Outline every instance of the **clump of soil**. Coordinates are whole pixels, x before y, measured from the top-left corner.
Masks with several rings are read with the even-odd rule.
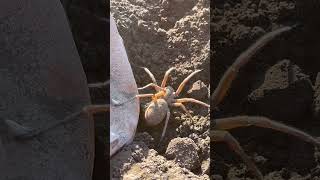
[[[185,97],[191,97],[209,103],[209,53],[210,49],[209,42],[209,0],[203,0],[119,0],[111,0],[111,12],[116,21],[120,33],[123,39],[138,86],[141,87],[152,82],[149,77],[139,66],[147,67],[153,73],[160,84],[165,72],[172,67],[176,68],[169,79],[168,84],[176,89],[185,77],[197,69],[203,70],[192,78],[180,96]],[[209,136],[210,120],[208,109],[189,102],[186,106],[193,116],[191,120],[181,109],[171,108],[171,115],[164,140],[159,142],[163,127],[164,121],[155,127],[146,127],[143,122],[144,116],[142,110],[137,132],[133,143],[125,147],[111,159],[111,178],[155,178],[184,179],[188,178],[201,179],[209,179],[208,173],[209,155]],[[186,159],[197,158],[196,162],[190,161],[179,161],[179,149],[184,142],[190,148],[185,150]],[[141,103],[143,109],[149,98]],[[139,93],[147,93],[154,92],[153,90],[147,90]]]
[[[178,165],[186,168],[192,170],[199,168],[200,165],[199,162],[198,148],[194,141],[192,139],[188,138],[176,138],[172,140],[171,140],[169,144],[165,153],[166,158],[170,160],[174,160]]]
[[[222,104],[211,113],[212,118],[227,117],[246,114],[251,115],[262,115],[285,123],[303,130],[315,136],[320,136],[320,123],[318,114],[319,110],[319,86],[314,86],[319,69],[319,48],[320,39],[317,35],[319,28],[319,2],[315,1],[287,0],[262,0],[258,1],[248,0],[232,0],[228,1],[215,1],[211,10],[211,70],[212,87],[215,88],[223,73],[232,63],[240,53],[246,49],[258,38],[264,34],[285,25],[298,25],[294,30],[282,35],[271,42],[260,52],[255,55],[250,63],[240,71],[239,75]],[[238,140],[246,152],[254,160],[266,179],[315,179],[320,178],[319,163],[319,152],[310,144],[293,137],[275,131],[251,127],[246,127],[230,131],[233,136]],[[247,179],[252,176],[240,158],[223,143],[216,143],[211,146],[211,167],[212,179]]]

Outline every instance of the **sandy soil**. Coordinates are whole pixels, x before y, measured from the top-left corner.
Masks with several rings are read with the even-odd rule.
[[[222,74],[235,58],[259,37],[268,32],[281,26],[299,24],[297,28],[291,32],[285,34],[273,41],[254,57],[253,61],[243,68],[225,100],[210,116],[214,117],[225,117],[244,114],[253,115],[263,115],[275,120],[280,121],[303,130],[315,136],[320,136],[319,107],[319,75],[317,79],[319,68],[319,36],[316,35],[319,30],[319,5],[316,1],[272,0],[261,0],[260,4],[252,0],[232,0],[230,1],[216,1],[211,10],[211,40],[212,44],[211,65],[211,74],[212,85],[214,89]],[[231,132],[240,142],[245,151],[251,156],[267,179],[320,179],[319,162],[319,152],[315,150],[313,146],[298,139],[278,132],[256,128],[240,128]],[[238,156],[222,143],[211,145],[211,167],[212,179],[248,179],[252,176]]]
[[[177,0],[173,1],[165,0],[111,0],[111,10],[116,20],[120,33],[123,38],[138,86],[142,87],[152,81],[139,66],[148,67],[160,84],[165,72],[172,67],[177,68],[168,82],[173,88],[177,88],[184,78],[196,69],[204,69],[190,81],[180,97],[192,97],[208,103],[209,85],[209,71],[210,67],[209,56],[209,0]],[[157,179],[162,178],[179,179],[183,178],[200,179],[209,179],[209,131],[210,125],[208,109],[197,105],[187,104],[187,108],[192,112],[193,120],[189,118],[179,109],[172,109],[166,136],[163,142],[159,145],[159,141],[164,123],[154,127],[146,127],[143,122],[144,118],[143,111],[141,113],[137,133],[133,143],[123,149],[111,159],[111,178]],[[143,108],[148,101],[142,101],[141,105]],[[153,92],[152,90],[147,90],[140,93]]]

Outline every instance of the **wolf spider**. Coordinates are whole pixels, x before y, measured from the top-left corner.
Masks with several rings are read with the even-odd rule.
[[[195,75],[202,70],[197,70],[193,72],[188,76],[184,79],[178,87],[176,91],[170,86],[166,86],[166,84],[170,74],[175,68],[171,68],[167,70],[162,81],[161,86],[158,85],[154,76],[147,68],[143,67],[143,68],[147,73],[152,80],[152,83],[137,89],[142,90],[152,86],[156,90],[156,94],[140,94],[135,96],[139,98],[151,97],[152,101],[147,105],[145,112],[145,119],[146,125],[150,126],[154,126],[159,124],[165,117],[165,123],[160,140],[161,143],[165,135],[168,123],[170,116],[170,107],[178,107],[182,109],[189,117],[189,118],[193,119],[192,115],[187,110],[183,103],[189,103],[187,102],[195,103],[209,108],[211,106],[201,101],[197,100],[193,98],[181,98],[177,99],[188,81]]]
[[[302,131],[297,129],[264,117],[252,116],[236,116],[234,117],[215,119],[213,121],[213,128],[210,132],[211,142],[225,142],[230,148],[232,150],[240,156],[249,169],[257,179],[263,179],[263,175],[256,166],[255,164],[244,151],[237,140],[227,131],[229,130],[240,127],[257,126],[255,127],[267,128],[282,132],[290,135],[295,136],[305,141],[313,144],[317,147],[320,147],[320,143],[317,139],[306,133]],[[217,86],[211,97],[211,101],[210,103],[212,108],[216,108],[226,95],[227,91],[231,86],[232,82],[237,76],[237,74],[240,68],[247,64],[251,57],[256,53],[269,42],[277,36],[283,33],[292,29],[294,27],[284,27],[277,30],[268,33],[260,38],[257,42],[252,45],[238,57],[235,61],[227,70],[224,74]]]

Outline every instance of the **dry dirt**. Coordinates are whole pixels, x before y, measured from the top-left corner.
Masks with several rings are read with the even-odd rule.
[[[160,84],[165,72],[172,67],[177,68],[168,82],[173,88],[177,88],[184,78],[196,69],[204,69],[199,74],[192,78],[181,95],[181,97],[192,97],[208,103],[209,87],[210,80],[209,75],[210,64],[209,59],[209,0],[111,0],[111,11],[117,23],[120,34],[123,38],[138,86],[142,87],[152,81],[139,66],[148,67]],[[133,143],[125,147],[111,159],[111,178],[154,179],[166,178],[175,179],[209,179],[209,136],[210,120],[208,109],[194,104],[187,104],[187,108],[192,112],[193,120],[189,118],[179,109],[171,109],[171,116],[164,141],[159,145],[159,141],[164,123],[154,127],[146,127],[143,122],[144,116],[142,110],[135,139]],[[141,101],[142,109],[148,101]],[[139,93],[154,92],[151,89]]]
[[[253,58],[252,62],[242,69],[237,80],[224,101],[211,115],[216,118],[247,114],[248,115],[262,115],[301,129],[315,136],[320,136],[319,101],[319,78],[318,73],[320,69],[319,52],[320,39],[317,34],[320,28],[319,23],[320,5],[318,1],[286,0],[235,0],[223,1],[219,0],[211,3],[211,61],[211,73],[212,87],[215,88],[222,74],[235,58],[259,37],[268,32],[281,26],[298,24],[297,28],[274,40]],[[266,179],[288,179],[293,180],[300,179],[320,179],[319,152],[315,150],[313,146],[298,139],[278,132],[257,128],[240,128],[231,132],[240,142],[244,149],[254,160]],[[211,145],[211,179],[250,179],[251,174],[237,155],[222,143]]]

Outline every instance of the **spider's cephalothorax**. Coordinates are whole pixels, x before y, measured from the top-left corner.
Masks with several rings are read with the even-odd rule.
[[[163,99],[167,101],[170,105],[173,102],[176,97],[174,89],[170,86],[168,86],[164,88],[157,93],[155,94],[154,95],[152,98],[153,101],[155,101],[159,99]]]
[[[320,143],[317,139],[306,133],[302,131],[297,129],[269,119],[264,117],[250,116],[237,116],[227,118],[213,119],[214,123],[212,123],[214,126],[210,133],[211,142],[223,142],[227,143],[232,150],[239,155],[246,164],[249,170],[253,172],[253,173],[257,179],[262,180],[263,176],[259,170],[254,163],[241,147],[239,142],[227,131],[234,128],[242,127],[255,126],[259,127],[268,128],[289,134],[297,137],[303,140],[311,143],[320,148]],[[284,27],[266,34],[249,48],[248,50],[244,51],[228,69],[223,76],[220,81],[217,87],[211,96],[211,100],[210,104],[215,108],[222,101],[231,85],[233,80],[237,77],[237,74],[240,68],[247,64],[251,57],[259,50],[278,35],[284,32],[288,31],[292,29],[292,27]]]
[[[145,111],[145,121],[147,125],[152,126],[158,125],[162,120],[166,118],[164,128],[161,137],[160,141],[162,140],[165,134],[168,122],[170,115],[170,107],[180,107],[185,113],[191,118],[193,117],[191,115],[183,104],[183,103],[190,102],[196,103],[209,108],[211,106],[196,99],[190,98],[183,98],[177,99],[180,93],[183,89],[185,85],[189,80],[192,77],[197,73],[202,70],[197,70],[192,73],[186,78],[185,78],[176,91],[172,87],[168,86],[166,88],[166,83],[168,79],[170,72],[174,70],[174,68],[170,68],[165,74],[164,79],[159,87],[152,73],[146,68],[144,69],[148,74],[151,78],[153,82],[139,89],[140,90],[144,89],[148,87],[152,87],[158,92],[154,94],[140,94],[136,96],[140,98],[145,97],[151,97],[152,101],[148,105]]]
[[[148,126],[153,126],[157,125],[164,119],[167,114],[167,111],[171,105],[175,100],[175,93],[173,88],[169,86],[168,86],[158,92],[152,96],[152,100],[148,105],[145,112],[145,121]]]

